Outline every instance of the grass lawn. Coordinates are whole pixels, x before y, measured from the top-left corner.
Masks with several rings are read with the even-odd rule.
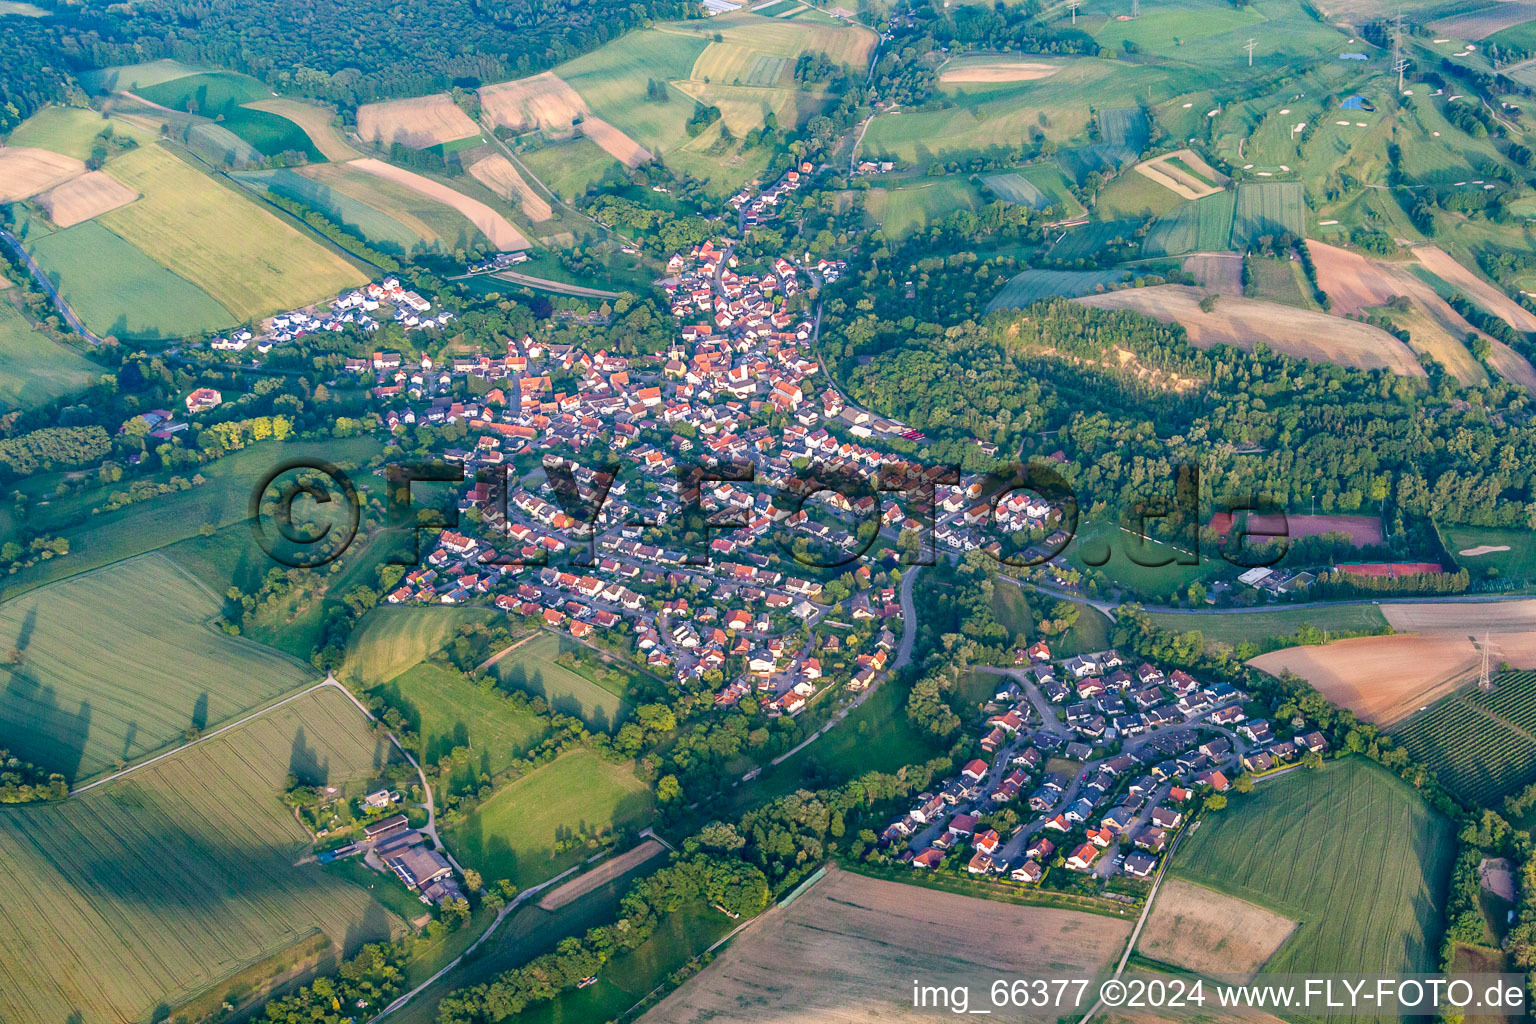
[[[1267,300],[1312,310],[1321,309],[1311,298],[1311,291],[1298,261],[1249,256],[1246,262],[1250,282],[1250,297]]]
[[[1016,585],[996,577],[993,582],[993,595],[991,606],[995,619],[1012,633],[1016,644],[1029,642],[1033,637],[1035,625],[1035,616],[1028,598],[1022,589]]]
[[[484,773],[495,777],[540,740],[546,730],[543,722],[529,714],[515,710],[502,693],[489,684],[479,685],[455,670],[430,663],[420,663],[370,692],[383,697],[389,706],[400,709],[419,739],[414,749],[420,760],[433,764],[456,747],[468,747],[472,753],[470,769],[474,774]]]
[[[387,682],[433,655],[452,639],[461,624],[488,620],[496,614],[489,609],[415,605],[390,606],[381,604],[368,612],[351,634],[341,676],[371,687]]]
[[[1185,591],[1190,583],[1214,571],[1220,561],[1208,557],[1202,559],[1203,565],[1180,565],[1176,559],[1188,556],[1154,540],[1144,541],[1117,527],[1102,522],[1083,525],[1068,553],[1070,560],[1080,569],[1092,568],[1108,577],[1114,583],[1133,590],[1144,597],[1171,598]],[[1142,563],[1172,559],[1167,565],[1147,566],[1132,559],[1132,552]],[[1090,566],[1087,559],[1090,555],[1097,564]],[[1107,562],[1103,560],[1106,547],[1109,555]]]
[[[91,330],[105,337],[163,339],[222,329],[237,322],[236,316],[197,285],[160,266],[143,251],[110,230],[96,219],[25,241],[29,252],[63,297]]]
[[[1536,576],[1536,536],[1529,531],[1465,526],[1439,525],[1438,531],[1446,549],[1459,566],[1466,568],[1475,577],[1497,577],[1507,579],[1528,580]],[[1474,555],[1461,553],[1479,548],[1508,548]]]
[[[1133,170],[1125,170],[1098,193],[1094,216],[1100,220],[1135,218],[1147,219],[1166,214],[1185,201],[1170,189]]]
[[[1161,628],[1180,632],[1199,630],[1207,643],[1218,642],[1234,645],[1247,641],[1263,647],[1268,641],[1292,638],[1305,624],[1342,632],[1367,631],[1386,627],[1386,620],[1376,605],[1360,604],[1317,608],[1282,608],[1218,614],[1188,614],[1150,613],[1151,620]]]
[[[220,184],[158,146],[146,146],[122,155],[112,163],[113,176],[142,193],[142,199],[97,218],[101,225],[123,237],[161,265],[218,297],[225,307],[241,320],[327,298],[364,280],[363,274],[349,263],[258,206],[232,185]]]
[[[0,409],[31,407],[86,388],[100,378],[104,370],[68,347],[59,344],[34,329],[14,307],[0,298]]]
[[[565,200],[570,200],[584,193],[611,172],[621,169],[622,165],[588,138],[581,137],[568,142],[552,143],[536,149],[518,150],[518,159],[549,189]]]
[[[1110,631],[1113,625],[1103,613],[1087,605],[1078,604],[1079,614],[1073,626],[1065,635],[1049,640],[1052,654],[1057,657],[1066,657],[1105,650],[1110,647]]]
[[[286,955],[319,932],[350,954],[359,944],[398,933],[402,923],[366,891],[300,860],[310,839],[278,798],[286,775],[295,768],[310,772],[322,764],[325,781],[361,792],[374,777],[384,753],[361,715],[343,693],[321,691],[131,775],[61,803],[0,809],[0,866],[14,886],[5,908],[12,926],[0,931],[0,961],[6,965],[7,984],[0,987],[0,1018],[7,1021],[150,1020],[159,1006],[176,1007],[242,972]]]
[[[614,765],[586,750],[575,750],[505,786],[463,820],[450,825],[444,839],[462,863],[479,869],[486,880],[510,879],[521,889],[548,879],[591,856],[596,850],[578,839],[579,834],[600,834],[616,829],[640,829],[650,822],[653,809],[652,794],[628,766]],[[572,848],[556,850],[562,840]]]
[[[161,59],[141,63],[121,65],[83,72],[79,77],[82,86],[91,92],[100,93],[119,91],[131,91],[183,77],[199,74],[203,69],[171,59]]]
[[[882,226],[887,235],[894,238],[935,225],[957,210],[976,210],[983,202],[975,187],[964,177],[953,176],[944,178],[919,178],[893,188],[871,188],[866,197],[867,217],[871,224]]]
[[[1410,787],[1369,760],[1353,756],[1317,771],[1301,770],[1259,785],[1251,795],[1232,795],[1226,810],[1207,814],[1200,828],[1187,837],[1172,867],[1176,876],[1269,908],[1301,923],[1264,969],[1275,972],[1390,974],[1437,970],[1440,919],[1455,851],[1453,823],[1430,809]]]
[[[629,709],[621,688],[599,682],[556,662],[556,657],[564,650],[579,646],[552,633],[545,633],[500,659],[491,670],[504,686],[515,687],[531,694],[544,697],[554,710],[582,718],[591,728],[610,731],[618,725]]]
[[[109,120],[94,110],[50,105],[40,110],[17,127],[7,140],[7,145],[44,149],[84,161],[90,157],[92,145],[97,135],[109,128],[119,137],[130,136],[145,144],[154,140],[151,134],[118,120]]]

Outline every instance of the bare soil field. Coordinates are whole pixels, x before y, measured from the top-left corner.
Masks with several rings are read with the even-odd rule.
[[[329,108],[285,98],[269,98],[245,104],[248,108],[279,115],[297,124],[306,134],[325,158],[332,161],[344,161],[356,158],[362,155],[348,143],[333,123],[334,111]]]
[[[1318,312],[1266,301],[1223,295],[1211,313],[1202,312],[1198,304],[1207,292],[1189,286],[1165,285],[1088,296],[1074,300],[1096,308],[1138,311],[1165,322],[1179,322],[1186,330],[1191,344],[1204,349],[1224,342],[1251,352],[1259,342],[1288,355],[1363,369],[1385,369],[1401,375],[1423,377],[1426,373],[1407,346],[1379,328]]]
[[[0,147],[0,203],[16,202],[51,188],[85,172],[85,166],[80,160],[41,149],[25,147]]]
[[[579,131],[616,159],[630,167],[635,167],[652,160],[652,155],[622,131],[600,118],[591,115],[587,104],[571,86],[550,71],[527,78],[483,87],[479,91],[482,107],[495,125],[522,130],[536,128],[553,131]],[[579,116],[581,124],[572,125]]]
[[[363,105],[357,109],[358,137],[387,147],[397,141],[412,148],[421,149],[477,135],[480,129],[452,100],[448,94],[435,94],[418,97]]]
[[[518,202],[525,215],[534,221],[549,220],[553,215],[552,207],[525,180],[510,161],[503,155],[496,153],[475,161],[466,168],[469,174],[497,194],[510,201]]]
[[[36,200],[56,225],[62,228],[69,227],[130,203],[140,197],[138,192],[120,183],[103,171],[93,171],[69,180],[37,196]]]
[[[623,875],[663,852],[665,848],[657,840],[648,840],[626,853],[610,858],[599,866],[554,889],[542,897],[538,903],[539,908],[546,911],[554,911],[571,903],[590,892]]]
[[[945,68],[940,75],[940,81],[948,83],[983,83],[1033,81],[1048,77],[1058,72],[1063,65],[1031,61],[1022,61],[999,58],[995,60],[972,61]]]
[[[1216,171],[1191,150],[1183,149],[1137,164],[1134,169],[1143,176],[1169,189],[1185,199],[1195,200],[1222,191],[1226,180],[1225,176]],[[1192,174],[1174,162],[1181,162],[1197,173]],[[1202,182],[1201,177],[1208,179]]]
[[[1241,295],[1243,260],[1237,253],[1194,253],[1185,259],[1182,269],[1196,278],[1205,289],[1223,295]]]
[[[1472,301],[1505,320],[1516,329],[1525,332],[1536,331],[1536,315],[1525,309],[1494,286],[1479,277],[1440,248],[1432,246],[1416,246],[1413,250],[1414,257],[1426,268],[1467,295]]]
[[[1461,39],[1477,41],[1506,28],[1536,19],[1536,3],[1528,0],[1512,0],[1496,4],[1468,13],[1460,14],[1430,22],[1428,27],[1437,34]]]
[[[1271,652],[1249,661],[1251,665],[1276,676],[1288,670],[1305,679],[1333,702],[1349,708],[1366,720],[1385,725],[1401,719],[1452,691],[1474,673],[1481,657],[1471,638],[1489,631],[1502,659],[1517,669],[1536,668],[1536,631],[1532,631],[1530,610],[1501,613],[1499,604],[1451,604],[1405,605],[1383,604],[1379,608],[1399,635],[1350,639],[1319,646],[1293,647]],[[1534,606],[1536,602],[1515,602]]]
[[[1159,962],[1206,975],[1252,975],[1270,959],[1297,926],[1295,921],[1246,901],[1185,881],[1171,878],[1164,881],[1137,945],[1138,952]]]
[[[938,1010],[913,1008],[909,987],[913,978],[935,985],[969,985],[976,1007],[994,979],[1094,974],[1120,952],[1130,931],[1130,921],[1053,908],[1015,906],[833,871],[790,905],[767,912],[732,942],[713,963],[644,1015],[643,1024],[700,1024],[704,1022],[793,1022],[800,1024],[932,1023]]]
[[[1345,515],[1302,515],[1288,514],[1283,518],[1277,515],[1249,515],[1250,530],[1273,532],[1284,530],[1293,538],[1319,536],[1331,533],[1347,534],[1355,546],[1383,543],[1382,522],[1378,516]]]
[[[484,204],[431,179],[373,158],[354,160],[348,165],[405,186],[431,199],[453,208],[478,228],[494,245],[503,250],[528,249],[531,243],[518,229],[503,216]]]

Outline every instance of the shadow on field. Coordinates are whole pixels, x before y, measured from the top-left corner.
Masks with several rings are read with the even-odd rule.
[[[76,711],[70,712],[59,705],[54,687],[44,686],[27,674],[24,665],[5,665],[10,676],[0,705],[4,710],[0,722],[0,746],[10,751],[12,755],[63,775],[72,783],[78,776],[91,726],[92,710],[89,701],[82,701]]]
[[[301,725],[295,732],[290,751],[289,774],[296,777],[302,784],[310,786],[325,786],[329,780],[329,759],[321,757],[316,749],[308,745],[305,729]]]

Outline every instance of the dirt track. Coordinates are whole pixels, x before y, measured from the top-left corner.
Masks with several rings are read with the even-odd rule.
[[[1016,906],[871,879],[835,870],[787,908],[774,909],[736,938],[711,965],[644,1015],[643,1024],[690,1024],[738,1022],[745,1024],[868,1024],[931,1023],[950,1011],[913,1008],[913,978],[927,985],[969,985],[972,1009],[990,1009],[989,988],[994,979],[1094,974],[1120,952],[1131,931],[1129,921],[1052,908]],[[1010,1011],[1009,1020],[1023,1019],[1019,1011]]]
[[[1213,311],[1207,314],[1198,307],[1205,291],[1177,284],[1131,289],[1084,297],[1075,301],[1099,308],[1132,310],[1184,326],[1192,344],[1203,349],[1224,342],[1251,352],[1259,342],[1289,355],[1364,369],[1386,369],[1401,375],[1424,377],[1426,373],[1407,346],[1378,328],[1318,312],[1260,300],[1222,295]]]
[[[656,839],[647,841],[619,856],[610,858],[596,868],[578,876],[570,882],[560,886],[542,897],[537,905],[541,910],[550,911],[556,910],[619,877],[661,853],[666,849]]]

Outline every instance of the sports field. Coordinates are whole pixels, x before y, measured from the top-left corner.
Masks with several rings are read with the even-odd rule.
[[[94,333],[125,338],[168,338],[220,329],[236,323],[238,318],[200,287],[155,263],[149,256],[104,226],[98,219],[27,241],[27,247],[43,271],[53,280],[64,299]]]
[[[1490,694],[1471,688],[1463,688],[1407,722],[1396,734],[1410,753],[1433,766],[1445,784],[1481,803],[1492,804],[1536,780],[1536,672],[1520,671],[1497,675]]]
[[[389,606],[381,605],[371,610],[361,619],[349,638],[345,661],[338,676],[371,687],[388,682],[438,651],[454,637],[459,625],[489,620],[494,613],[487,609],[418,605]]]
[[[1429,808],[1408,785],[1367,759],[1352,757],[1314,770],[1300,770],[1261,784],[1251,794],[1232,796],[1226,810],[1206,815],[1200,828],[1187,837],[1171,865],[1174,876],[1253,903],[1300,923],[1294,933],[1266,965],[1267,971],[1302,973],[1400,973],[1435,970],[1448,877],[1455,851],[1453,824]]]
[[[111,164],[113,177],[143,194],[141,200],[102,216],[96,221],[133,244],[161,265],[203,288],[241,320],[312,302],[364,281],[363,274],[350,264],[255,205],[232,186],[219,185],[158,146],[145,146],[121,156]]]
[[[1129,921],[1048,907],[1023,907],[869,878],[835,869],[790,904],[767,912],[737,938],[710,965],[640,1018],[646,1024],[695,1024],[716,1019],[758,1024],[810,1019],[825,1024],[853,1024],[875,1020],[905,1024],[931,1021],[947,1011],[912,1006],[908,978],[942,978],[945,986],[968,985],[973,1009],[996,977],[1095,976],[1121,951],[1131,928]]]
[[[362,788],[386,754],[356,708],[340,693],[328,689],[305,697],[262,718],[62,804],[0,809],[0,862],[11,885],[0,916],[0,1018],[9,1021],[136,1021],[152,1019],[158,1006],[175,1007],[205,990],[322,932],[337,949],[386,936],[401,923],[359,889],[308,865],[295,866],[309,839],[279,798],[286,774],[295,770],[317,781]]]
[[[5,699],[0,704],[0,744],[19,756],[62,772],[75,783],[110,769],[117,759],[132,761],[182,739],[185,730],[209,728],[315,679],[314,670],[257,644],[216,631],[208,622],[220,612],[221,600],[161,556],[151,554],[47,586],[0,605],[0,643],[21,653],[20,664],[5,667]]]
[[[582,718],[591,728],[610,732],[629,711],[623,693],[614,692],[555,661],[557,654],[575,643],[550,633],[546,633],[523,645],[499,660],[491,670],[503,685],[514,687],[544,698],[555,711]]]
[[[1044,298],[1060,296],[1075,297],[1090,294],[1100,287],[1114,283],[1125,277],[1125,272],[1120,270],[1076,271],[1059,271],[1031,269],[1016,275],[988,305],[988,312],[1000,309],[1021,309]]]
[[[0,298],[0,409],[24,408],[42,404],[64,395],[81,390],[94,383],[104,371],[71,349],[56,343],[36,330],[10,303]]]
[[[1067,555],[1074,565],[1080,568],[1090,567],[1090,560],[1098,565],[1092,566],[1116,582],[1131,588],[1145,597],[1172,597],[1185,591],[1190,583],[1210,573],[1218,563],[1206,558],[1201,565],[1179,565],[1178,559],[1187,557],[1177,550],[1154,540],[1141,540],[1125,530],[1106,523],[1087,523],[1080,526],[1076,542],[1071,545]],[[1139,563],[1160,561],[1170,559],[1167,565],[1149,566]]]
[[[384,698],[387,706],[400,710],[418,739],[415,750],[422,762],[435,763],[456,748],[465,746],[472,752],[467,770],[473,775],[484,773],[495,777],[542,738],[545,729],[543,721],[512,708],[503,694],[488,684],[479,686],[455,670],[430,663],[419,663],[371,692]]]
[[[476,867],[488,881],[507,877],[522,889],[552,877],[592,855],[597,849],[577,840],[578,834],[603,835],[614,829],[642,829],[652,816],[652,794],[628,766],[615,765],[581,748],[564,755],[500,789],[463,820],[450,826],[444,838],[464,865]],[[556,850],[563,839],[570,848]]]

